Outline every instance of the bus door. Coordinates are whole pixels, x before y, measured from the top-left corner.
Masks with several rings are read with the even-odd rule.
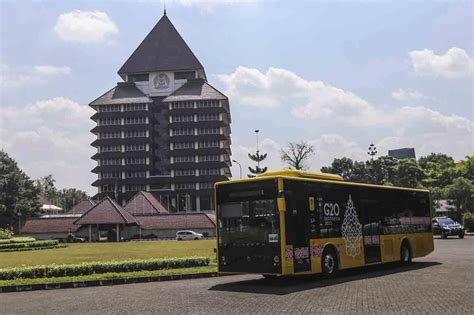
[[[286,244],[293,246],[293,259],[294,273],[311,271],[310,240],[310,217],[308,209],[308,195],[301,190],[300,191],[291,189],[291,191],[285,191],[286,207],[286,212],[285,216],[286,224]]]
[[[377,219],[375,215],[376,211],[372,211],[366,208],[364,212],[364,220],[363,231],[364,249],[365,263],[368,264],[372,263],[381,262],[381,252],[380,227],[380,223]]]

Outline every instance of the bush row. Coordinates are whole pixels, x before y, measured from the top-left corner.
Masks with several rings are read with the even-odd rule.
[[[8,239],[12,238],[13,234],[11,230],[4,228],[6,229],[1,229],[0,227],[0,239]]]
[[[131,272],[147,270],[155,270],[204,266],[208,265],[210,261],[208,257],[183,257],[181,258],[169,258],[159,259],[137,260],[86,263],[82,264],[56,265],[22,267],[16,268],[0,269],[0,280],[5,280],[31,278],[58,277],[76,276],[115,272]]]
[[[21,243],[34,242],[35,240],[34,238],[30,237],[14,237],[10,239],[0,239],[0,244]]]
[[[11,249],[30,248],[39,247],[52,246],[56,246],[60,243],[56,240],[47,240],[43,241],[27,242],[20,243],[16,243],[0,244],[0,250],[5,249]]]
[[[0,252],[12,252],[29,251],[36,250],[51,249],[55,248],[68,247],[65,245],[53,245],[51,246],[35,247],[17,248],[4,249],[0,249]]]

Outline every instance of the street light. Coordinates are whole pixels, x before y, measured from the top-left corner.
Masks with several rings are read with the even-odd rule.
[[[239,165],[240,173],[240,180],[242,177],[242,167],[240,163],[235,160],[232,160],[233,162]]]

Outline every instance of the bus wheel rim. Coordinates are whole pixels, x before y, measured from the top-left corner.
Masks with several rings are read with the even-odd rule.
[[[404,262],[408,262],[409,261],[409,257],[408,248],[406,247],[404,247],[402,252],[403,260]]]
[[[328,254],[328,255],[325,256],[324,261],[324,266],[327,273],[332,273],[334,269],[334,260],[332,256]]]

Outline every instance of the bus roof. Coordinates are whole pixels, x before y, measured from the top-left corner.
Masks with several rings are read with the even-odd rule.
[[[429,190],[423,189],[411,188],[394,186],[386,185],[379,185],[362,183],[350,182],[344,180],[341,176],[333,174],[310,172],[306,172],[295,170],[280,170],[282,171],[265,172],[267,173],[260,174],[255,177],[251,178],[239,179],[227,181],[216,182],[215,185],[229,184],[236,183],[249,182],[263,180],[271,178],[280,178],[297,180],[301,180],[323,182],[331,182],[337,184],[360,186],[391,189],[404,190],[414,191],[429,192]]]

